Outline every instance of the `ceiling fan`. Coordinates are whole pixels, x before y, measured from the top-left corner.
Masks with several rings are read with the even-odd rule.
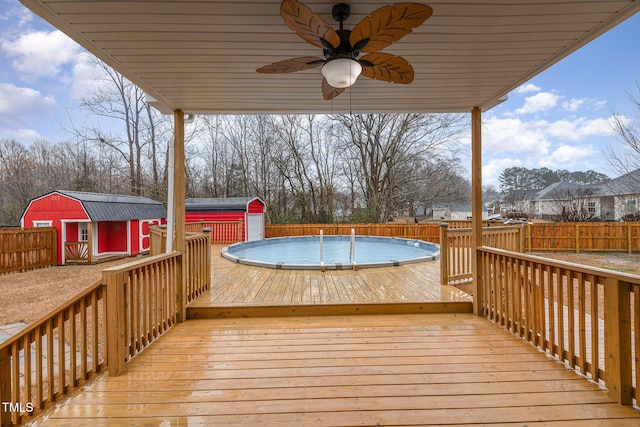
[[[411,3],[397,3],[379,8],[366,17],[351,30],[344,29],[343,24],[350,14],[350,6],[345,3],[336,3],[332,9],[332,16],[339,24],[339,29],[335,30],[322,18],[297,0],[282,0],[280,13],[286,25],[308,43],[323,49],[324,59],[310,56],[294,58],[270,64],[257,69],[258,73],[289,73],[322,67],[322,93],[325,100],[333,99],[354,83],[359,75],[388,82],[407,84],[412,82],[414,77],[413,68],[405,58],[391,54],[378,52],[412,31],[432,15],[432,8],[423,4]],[[361,52],[367,54],[358,59]]]

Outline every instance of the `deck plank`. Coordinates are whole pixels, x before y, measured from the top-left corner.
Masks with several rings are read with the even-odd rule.
[[[143,352],[126,364],[124,374],[117,377],[102,376],[43,418],[42,425],[142,425],[146,424],[303,426],[386,425],[571,425],[625,426],[640,424],[640,412],[612,402],[602,389],[486,319],[467,314],[404,315],[382,315],[244,318],[192,320],[175,326]]]
[[[438,260],[400,266],[354,270],[281,270],[237,264],[220,256],[220,247],[215,245],[212,249],[212,285],[210,290],[191,303],[187,313],[190,318],[209,316],[212,308],[216,316],[229,315],[267,315],[268,311],[258,309],[259,307],[284,306],[306,306],[309,311],[312,306],[334,305],[322,314],[339,314],[343,312],[350,314],[354,311],[347,306],[343,311],[338,306],[356,304],[380,304],[381,311],[400,312],[397,304],[416,303],[449,305],[448,311],[471,311],[472,298],[454,286],[440,286]],[[252,310],[237,310],[238,306],[252,307]],[[423,308],[411,307],[408,312],[414,312]],[[445,309],[425,309],[424,311],[445,311]],[[303,311],[302,314],[317,314],[317,310],[312,313]],[[237,307],[234,311],[224,307]],[[283,312],[272,310],[275,315]],[[290,310],[295,314],[301,311]]]

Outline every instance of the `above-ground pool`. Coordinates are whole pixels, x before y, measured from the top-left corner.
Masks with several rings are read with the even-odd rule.
[[[299,237],[271,238],[262,240],[239,243],[223,248],[221,255],[226,258],[244,264],[283,269],[346,269],[391,266],[433,260],[440,254],[439,245],[418,240],[384,237],[362,236],[355,236],[354,263],[351,259],[351,236],[324,236],[322,240],[324,266],[320,259],[320,236],[303,236]]]

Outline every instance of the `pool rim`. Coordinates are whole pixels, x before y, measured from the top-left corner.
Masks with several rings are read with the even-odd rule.
[[[240,242],[222,247],[221,256],[224,258],[239,264],[276,269],[291,270],[357,270],[361,268],[370,268],[391,267],[430,261],[434,261],[440,257],[440,245],[430,242],[418,239],[382,236],[356,235],[355,238],[360,239],[366,238],[380,240],[388,240],[408,242],[416,242],[427,245],[432,245],[436,250],[429,255],[413,258],[401,260],[393,260],[361,263],[355,262],[329,264],[325,263],[301,264],[297,263],[273,262],[263,261],[236,256],[228,251],[231,248],[252,243],[251,241]],[[259,242],[270,241],[290,240],[302,238],[319,238],[319,235],[306,235],[302,236],[289,236],[260,239]],[[324,239],[337,237],[348,238],[352,236],[346,235],[324,235]]]

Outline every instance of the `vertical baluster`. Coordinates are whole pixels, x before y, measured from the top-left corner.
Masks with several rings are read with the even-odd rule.
[[[44,407],[43,396],[43,359],[44,357],[42,340],[43,342],[42,326],[38,326],[35,332],[35,364],[36,362],[35,375],[36,387],[35,400],[34,404],[36,408],[42,409]]]
[[[575,284],[574,283],[575,279],[573,271],[567,270],[565,272],[567,279],[567,313],[568,317],[567,321],[568,335],[568,358],[569,364],[573,369],[576,365],[575,354],[575,341],[576,337],[575,330],[575,309],[576,305],[574,288]]]
[[[591,372],[592,380],[598,382],[600,378],[599,371],[601,351],[600,350],[599,315],[600,317],[599,308],[599,284],[602,279],[593,275],[588,275],[586,279],[590,282],[591,310],[591,321],[590,325],[591,329],[591,351],[592,355],[591,360]]]
[[[577,274],[578,290],[578,309],[579,315],[578,319],[579,323],[578,328],[578,339],[579,365],[580,373],[587,374],[586,337],[586,293],[584,276],[581,272]]]
[[[87,323],[87,301],[90,297],[88,296],[82,298],[79,302],[80,326],[81,327],[80,331],[81,335],[80,336],[81,340],[80,345],[80,355],[81,359],[80,364],[80,375],[83,380],[86,380],[88,377],[88,336],[89,326]]]
[[[46,322],[46,331],[47,353],[47,402],[54,402],[55,381],[54,364],[54,342],[53,338],[55,326],[54,321],[54,316]]]
[[[56,316],[57,320],[58,342],[57,351],[58,373],[58,391],[57,395],[60,396],[64,394],[66,387],[66,351],[65,344],[66,340],[65,327],[65,312],[63,311]]]
[[[75,304],[73,304],[67,310],[68,314],[69,336],[69,386],[74,388],[77,384],[77,374],[76,370],[77,362],[77,335],[76,337],[77,330]]]
[[[556,268],[557,280],[557,286],[558,292],[557,291],[558,324],[558,355],[560,360],[564,362],[565,358],[565,352],[564,354],[565,346],[565,335],[564,330],[565,326],[564,319],[564,274],[560,268]]]
[[[18,401],[24,404],[27,402],[32,402],[32,372],[31,337],[31,333],[27,333],[23,338],[22,342],[23,354],[23,382],[24,380],[23,389],[23,397]]]

